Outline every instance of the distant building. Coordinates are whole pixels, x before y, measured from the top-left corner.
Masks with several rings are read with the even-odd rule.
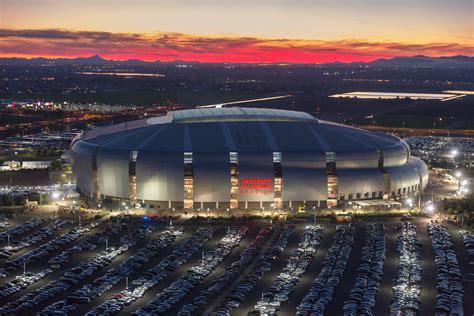
[[[10,171],[28,169],[26,170],[43,169],[48,169],[50,166],[52,162],[50,161],[25,161],[21,162],[17,161],[7,161],[3,162],[1,170],[4,171]]]
[[[307,208],[341,205],[353,200],[386,199],[399,198],[416,194],[425,187],[428,181],[427,165],[422,160],[410,156],[409,146],[401,139],[385,134],[377,133],[317,119],[307,113],[281,110],[248,108],[218,108],[214,109],[195,109],[170,112],[165,116],[130,122],[84,132],[72,142],[70,152],[77,188],[83,195],[98,199],[108,198],[156,205],[162,209],[222,209],[297,208],[303,203]]]

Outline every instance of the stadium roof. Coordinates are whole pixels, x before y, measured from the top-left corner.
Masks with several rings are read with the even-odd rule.
[[[166,117],[162,117],[152,118],[147,121],[148,124],[158,124],[168,122],[182,123],[205,122],[219,122],[242,121],[318,121],[314,117],[307,113],[294,111],[273,109],[249,108],[231,107],[233,108],[218,108],[196,109],[182,110],[169,112]]]
[[[333,151],[340,152],[369,151],[373,152],[379,149],[393,147],[397,148],[406,147],[400,139],[387,134],[375,133],[349,126],[317,119],[307,113],[284,110],[252,108],[209,108],[173,111],[164,116],[129,122],[91,130],[84,133],[78,138],[86,141],[91,145],[124,150],[181,151],[214,152],[235,151],[244,151],[265,152],[269,151],[314,152],[324,152]]]

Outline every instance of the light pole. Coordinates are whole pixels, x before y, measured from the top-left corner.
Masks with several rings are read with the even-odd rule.
[[[14,206],[14,201],[13,188],[12,181],[12,177],[10,177],[10,184],[11,200],[11,206]]]
[[[316,212],[316,208],[314,205],[312,208],[313,210],[314,220],[314,224],[315,226],[317,221],[316,220],[316,215],[317,217]]]
[[[455,175],[458,179],[458,189],[461,189],[462,175],[461,171],[456,171]]]

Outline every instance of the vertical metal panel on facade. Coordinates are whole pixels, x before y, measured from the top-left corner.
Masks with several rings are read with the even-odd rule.
[[[283,178],[282,201],[303,201],[305,200],[318,201],[327,199],[327,177],[325,167],[325,155],[322,153],[305,153],[292,152],[288,153],[283,153],[282,161],[283,169]]]
[[[429,173],[428,168],[425,162],[418,158],[412,157],[409,160],[409,164],[413,166],[415,166],[414,167],[421,177],[422,183],[422,189],[424,189],[428,183],[429,179]]]
[[[99,188],[102,195],[114,197],[123,197],[128,198],[130,194],[129,163],[130,151],[124,150],[110,149],[105,147],[99,151],[97,159],[98,174]]]
[[[420,179],[418,174],[415,169],[414,163],[408,163],[402,166],[386,168],[390,175],[391,181],[391,190],[397,194],[398,189],[402,189],[414,185],[419,184]]]
[[[90,192],[94,192],[93,178],[92,171],[92,155],[96,147],[95,145],[89,144],[83,141],[77,141],[73,146],[72,150],[70,151],[71,155],[73,172],[76,180],[76,186],[84,191]]]
[[[193,166],[194,188],[194,202],[229,202],[230,198],[230,172],[229,153],[225,152],[221,152],[219,153],[193,153]]]
[[[389,147],[387,147],[382,149],[384,156],[384,167],[391,167],[404,165],[407,161],[407,159],[408,153],[406,148],[401,145],[401,144],[398,143],[394,145]]]
[[[379,153],[374,149],[367,150],[358,152],[350,152],[344,151],[340,152],[340,151],[336,152],[336,164],[337,168],[374,168],[378,167]]]
[[[344,195],[346,200],[351,193],[355,199],[357,193],[361,193],[361,198],[364,198],[364,193],[369,193],[368,197],[372,199],[372,193],[376,191],[376,196],[378,199],[379,192],[384,190],[384,177],[382,171],[378,169],[374,168],[375,169],[337,169],[338,180],[339,186],[339,196]]]
[[[273,202],[274,198],[273,185],[274,178],[273,157],[273,152],[262,152],[258,153],[250,152],[239,152],[239,161],[238,165],[239,171],[239,202],[256,202],[260,201],[267,202]]]
[[[165,201],[183,201],[184,191],[184,159],[183,152],[159,152],[155,153],[146,151],[139,151],[136,164],[137,186],[137,198],[142,200]]]

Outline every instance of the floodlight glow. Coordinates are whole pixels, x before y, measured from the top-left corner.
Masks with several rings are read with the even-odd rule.
[[[54,199],[58,199],[60,196],[60,192],[54,191],[52,194],[52,198]]]
[[[451,149],[451,155],[454,157],[456,157],[459,153],[457,149],[453,149],[452,151]]]
[[[462,176],[462,173],[459,171],[456,171],[455,175],[458,179],[459,178]]]

